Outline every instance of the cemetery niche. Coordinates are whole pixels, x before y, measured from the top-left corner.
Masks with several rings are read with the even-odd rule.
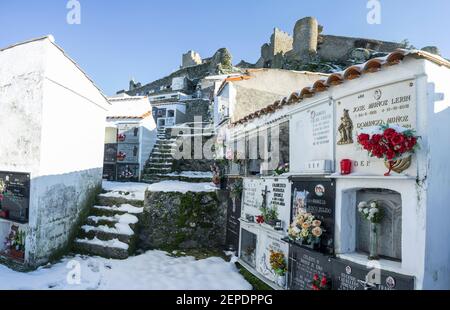
[[[330,255],[334,254],[335,205],[335,188],[334,181],[323,179],[293,179],[292,191],[293,195],[292,201],[291,224],[289,228],[289,241],[299,246],[306,247]]]

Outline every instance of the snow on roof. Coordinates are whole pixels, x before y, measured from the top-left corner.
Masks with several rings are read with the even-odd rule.
[[[147,96],[136,96],[134,97],[126,95],[120,95],[108,98],[110,103],[112,105],[107,114],[107,118],[144,118],[148,117],[152,115],[152,107]]]

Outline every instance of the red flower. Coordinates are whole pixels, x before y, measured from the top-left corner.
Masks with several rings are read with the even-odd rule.
[[[390,150],[387,150],[386,154],[386,158],[390,161],[394,159],[396,155],[396,154],[392,149],[388,149]]]
[[[370,135],[366,134],[360,134],[358,137],[358,139],[360,143],[364,142],[369,141],[370,137]]]
[[[263,216],[261,215],[256,217],[256,222],[259,224],[263,224],[265,221]]]
[[[390,128],[389,128],[385,130],[383,136],[384,134],[384,136],[387,140],[391,140],[397,133],[394,129]]]
[[[394,146],[403,144],[405,140],[405,138],[403,134],[400,134],[398,133],[394,135],[390,140],[390,141]]]
[[[372,140],[373,143],[378,144],[381,140],[383,137],[382,135],[376,134],[374,135],[373,135],[371,140]]]
[[[321,290],[318,288],[320,287],[317,287],[314,283],[312,286],[312,290],[317,291]]]
[[[313,280],[315,281],[319,281],[319,275],[317,274],[315,274]]]
[[[321,287],[326,287],[328,283],[328,279],[324,276],[321,281]]]

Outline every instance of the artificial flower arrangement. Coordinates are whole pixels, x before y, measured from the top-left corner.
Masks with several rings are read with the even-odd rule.
[[[222,178],[221,174],[221,170],[219,166],[216,164],[215,164],[211,166],[211,171],[213,174],[213,176],[212,181],[214,185],[219,186],[220,186]]]
[[[277,174],[278,176],[289,172],[289,163],[285,163],[287,164],[281,164],[276,168],[274,172],[275,172],[276,176]]]
[[[230,192],[230,196],[232,199],[239,198],[241,197],[243,190],[243,184],[242,180],[236,180],[233,184],[228,187],[228,188]]]
[[[126,135],[124,134],[118,134],[117,138],[119,142],[122,142],[126,140]]]
[[[24,231],[20,231],[18,227],[13,226],[8,237],[6,239],[4,243],[6,250],[7,254],[11,255],[13,257],[18,259],[22,259],[24,258],[25,246],[25,233]]]
[[[315,245],[320,244],[321,237],[325,231],[322,226],[322,222],[313,215],[304,211],[298,213],[293,222],[290,226],[288,230],[288,234],[290,239],[295,242],[300,242],[304,245]]]
[[[272,269],[275,273],[276,275],[281,276],[285,276],[287,271],[287,266],[286,259],[284,253],[271,250],[270,253],[270,264]]]
[[[358,143],[368,152],[371,157],[383,158],[384,159],[389,170],[384,176],[389,176],[393,170],[400,173],[409,168],[411,162],[409,157],[416,152],[419,147],[418,143],[419,137],[416,135],[414,130],[406,129],[402,127],[390,125],[385,125],[372,128],[371,133],[362,133],[358,135]]]
[[[124,161],[126,157],[126,153],[122,152],[119,152],[117,156],[117,159],[120,161]]]
[[[120,174],[120,177],[124,179],[131,179],[135,177],[135,176],[132,171],[128,170],[130,169],[125,169],[127,170],[123,170]]]
[[[359,203],[358,207],[358,211],[364,219],[370,222],[370,228],[369,251],[369,260],[375,260],[379,259],[378,248],[378,243],[379,225],[382,221],[384,216],[384,211],[376,201],[368,203],[364,201]]]
[[[359,203],[358,207],[358,211],[364,219],[372,223],[377,224],[381,223],[384,214],[378,203],[374,202],[368,203],[364,201]]]
[[[315,274],[313,278],[312,285],[312,290],[316,291],[325,290],[330,290],[330,283],[329,279],[325,276],[320,277],[318,274]]]
[[[257,223],[259,218],[261,222],[261,223],[258,224],[266,223],[272,226],[276,226],[276,222],[278,221],[278,215],[279,217],[278,211],[276,207],[270,207],[265,204],[259,209],[263,213],[258,217],[257,218]]]

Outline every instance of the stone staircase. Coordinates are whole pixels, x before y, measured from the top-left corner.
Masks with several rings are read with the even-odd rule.
[[[91,212],[85,223],[81,228],[77,238],[74,242],[73,251],[78,254],[94,256],[98,256],[115,259],[126,259],[135,252],[138,235],[138,228],[140,217],[143,212],[142,201],[115,197],[109,197],[104,194],[98,195],[97,204],[91,208]]]
[[[175,151],[176,145],[176,139],[172,139],[166,132],[165,128],[158,129],[157,140],[156,144],[144,168],[142,177],[142,181],[148,183],[152,183],[159,182],[163,176],[172,172],[173,162],[173,155]]]

